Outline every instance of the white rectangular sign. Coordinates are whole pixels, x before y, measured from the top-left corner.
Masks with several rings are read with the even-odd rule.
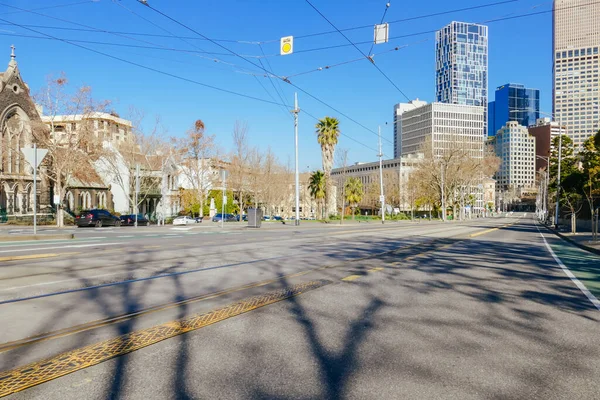
[[[387,43],[389,40],[389,27],[388,23],[384,23],[384,24],[375,25],[374,32],[374,43],[376,44]]]

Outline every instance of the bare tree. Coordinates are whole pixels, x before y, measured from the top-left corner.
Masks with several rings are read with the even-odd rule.
[[[200,215],[202,218],[205,201],[209,190],[213,185],[217,176],[215,168],[215,163],[218,157],[218,152],[213,135],[206,134],[204,121],[198,119],[190,129],[186,132],[186,136],[178,141],[177,148],[177,153],[180,155],[182,164],[182,172],[196,192],[198,201],[200,205]]]
[[[236,121],[234,125],[232,136],[234,148],[230,157],[230,175],[229,179],[234,192],[237,191],[240,214],[244,213],[246,203],[244,197],[247,193],[248,181],[250,173],[249,166],[251,154],[251,150],[248,143],[248,125],[244,122]]]
[[[96,166],[105,181],[120,188],[127,201],[128,212],[136,212],[141,204],[151,197],[160,197],[164,170],[171,152],[170,145],[166,139],[166,131],[161,122],[160,117],[156,116],[149,132],[145,132],[143,128],[145,117],[144,112],[131,106],[130,115],[132,123],[132,131],[128,140],[117,143],[113,143],[108,141],[104,142],[104,151],[96,162]],[[139,168],[139,189],[136,202],[136,178]]]
[[[32,133],[40,148],[48,149],[48,159],[46,173],[48,180],[53,183],[55,193],[62,201],[65,197],[68,183],[72,178],[75,171],[89,164],[90,157],[95,158],[99,156],[102,150],[101,142],[95,134],[90,117],[96,112],[106,110],[107,102],[97,103],[92,98],[92,91],[90,87],[84,86],[78,89],[73,93],[68,93],[68,80],[64,73],[57,77],[48,76],[46,86],[35,97],[35,101],[44,108],[44,121],[33,126]],[[57,211],[56,222],[59,227],[64,226],[64,216],[63,209],[60,205]]]

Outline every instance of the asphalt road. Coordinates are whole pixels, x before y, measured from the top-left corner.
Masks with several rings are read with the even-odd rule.
[[[166,228],[85,232],[76,241],[0,245],[0,257],[43,256],[0,262],[0,363],[2,372],[89,345],[193,315],[206,313],[254,296],[317,281],[322,285],[297,295],[166,340],[9,396],[15,399],[185,399],[208,398],[233,399],[312,399],[485,398],[596,399],[600,390],[599,310],[593,301],[598,294],[600,259],[562,242],[526,217],[479,220],[462,223],[412,223],[347,225],[268,226],[261,230],[200,228],[174,231]]]

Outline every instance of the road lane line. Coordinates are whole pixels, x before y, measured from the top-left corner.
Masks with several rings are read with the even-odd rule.
[[[369,270],[367,271],[369,272],[376,272],[380,271],[384,269],[383,267],[375,267],[377,268],[373,268]]]
[[[103,362],[135,351],[167,339],[175,337],[278,302],[327,285],[332,283],[326,280],[318,280],[295,285],[274,291],[251,297],[235,303],[201,314],[194,315],[130,333],[96,343],[70,351],[20,367],[0,373],[0,397],[12,394]]]
[[[133,235],[121,235],[116,237],[120,238],[131,238],[135,236]]]
[[[590,301],[599,311],[600,309],[600,302],[585,286],[565,265],[555,253],[540,230],[537,223],[535,223],[536,228],[541,236],[546,247],[549,251],[553,258],[566,275],[570,278],[573,282]]]
[[[350,275],[346,277],[341,279],[343,281],[353,281],[360,278],[362,276],[358,275]]]
[[[33,248],[32,248],[5,250],[0,251],[0,253],[21,252],[27,251],[28,252],[36,251],[51,250],[70,248],[81,248],[99,246],[117,245],[121,243],[95,243],[91,244],[71,245],[56,247]]]
[[[56,253],[34,254],[30,255],[12,256],[0,257],[0,262],[15,261],[34,259],[52,258],[55,257],[70,255],[81,254],[74,252],[67,253]]]

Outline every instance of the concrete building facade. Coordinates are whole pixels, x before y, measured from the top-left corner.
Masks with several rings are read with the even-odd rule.
[[[530,135],[528,129],[514,121],[508,121],[505,126],[498,130],[495,136],[492,140],[495,150],[496,156],[500,158],[501,162],[500,168],[495,175],[496,183],[496,188],[498,191],[512,189],[535,188],[536,176],[535,162],[536,156],[536,141],[534,136]]]
[[[418,108],[427,104],[427,102],[418,99],[410,101],[409,103],[399,103],[394,106],[394,114],[393,118],[394,122],[394,158],[399,158],[402,154],[402,145],[400,132],[402,131],[402,114],[406,111]]]
[[[42,120],[50,129],[55,135],[59,135],[59,140],[65,140],[71,135],[76,135],[78,131],[85,129],[89,129],[100,142],[107,141],[115,145],[132,139],[132,122],[128,120],[121,118],[117,115],[103,112],[91,112],[90,114],[42,116]]]
[[[440,103],[432,103],[404,112],[398,116],[399,128],[395,140],[401,142],[401,156],[420,152],[427,140],[431,140],[432,150],[436,155],[442,152],[458,140],[469,150],[471,157],[482,158],[484,154],[485,128],[485,107]]]
[[[573,140],[576,152],[580,150],[584,141],[597,132],[600,127],[600,83],[599,79],[600,69],[599,57],[600,49],[600,3],[583,0],[555,0],[553,16],[553,58],[554,62],[553,75],[553,112],[556,121],[567,127],[567,133]]]

